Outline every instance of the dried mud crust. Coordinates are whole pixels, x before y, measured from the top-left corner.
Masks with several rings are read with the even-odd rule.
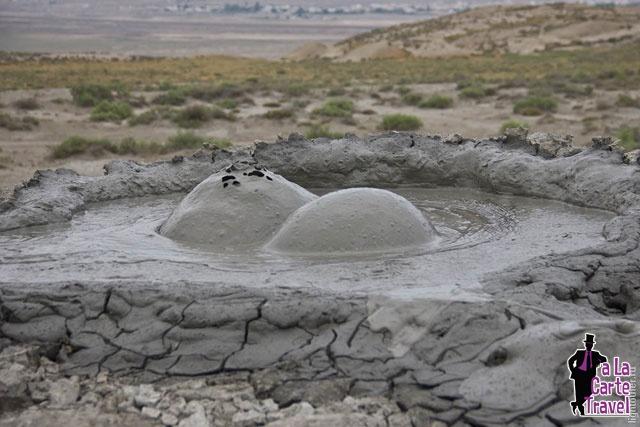
[[[481,141],[396,134],[360,139],[306,141],[295,135],[280,143],[257,146],[253,152],[199,154],[191,158],[145,166],[125,162],[111,163],[104,178],[87,178],[65,171],[39,173],[0,214],[0,229],[65,220],[90,202],[139,195],[189,190],[212,173],[234,162],[258,163],[301,185],[335,187],[362,185],[463,185],[485,190],[556,199],[582,205],[608,209],[619,213],[603,230],[604,244],[570,253],[545,255],[483,278],[482,286],[494,299],[473,301],[402,300],[287,289],[208,288],[186,282],[139,287],[125,282],[107,287],[99,283],[51,283],[46,286],[0,285],[0,335],[4,346],[27,342],[39,346],[47,356],[58,361],[63,373],[90,379],[104,371],[125,381],[146,383],[205,376],[218,379],[240,374],[258,401],[272,399],[275,412],[305,401],[326,417],[331,404],[351,405],[351,414],[371,415],[366,409],[354,410],[353,400],[366,396],[392,408],[377,420],[357,421],[362,425],[424,425],[434,422],[450,425],[560,425],[584,421],[572,418],[567,405],[573,394],[565,363],[587,331],[596,333],[599,350],[640,364],[640,177],[638,165],[623,165],[623,155],[605,146],[549,158],[527,141]],[[29,393],[5,386],[0,392],[26,399],[25,407],[35,402]],[[256,425],[279,420],[267,418],[270,410],[258,411],[266,416],[241,425]],[[207,403],[203,410],[211,422],[219,416]],[[341,422],[336,411],[322,422]],[[131,413],[116,407],[108,410],[123,416]],[[86,407],[76,400],[70,407]]]

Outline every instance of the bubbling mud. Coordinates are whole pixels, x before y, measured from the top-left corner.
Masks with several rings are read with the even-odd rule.
[[[75,216],[70,223],[26,228],[0,233],[0,261],[5,279],[12,282],[47,283],[63,281],[71,275],[77,280],[89,280],[107,283],[125,280],[156,283],[160,288],[187,280],[194,283],[220,283],[225,285],[260,288],[280,287],[313,288],[343,292],[373,292],[401,297],[432,296],[463,298],[477,298],[478,283],[483,274],[502,269],[539,255],[583,248],[603,241],[602,226],[614,216],[608,211],[582,208],[548,200],[492,194],[469,189],[444,187],[435,189],[411,188],[391,188],[392,197],[414,205],[418,216],[431,219],[428,237],[437,239],[437,244],[389,249],[381,253],[359,254],[355,253],[293,256],[264,249],[259,245],[240,245],[236,249],[197,245],[174,240],[157,232],[166,219],[179,212],[184,201],[180,195],[151,196],[94,204],[83,214]],[[311,188],[310,192],[323,196],[320,201],[340,190]]]
[[[266,246],[267,250],[290,254],[333,254],[382,252],[405,248],[426,247],[435,243],[437,236],[431,224],[416,207],[403,197],[386,190],[367,188],[357,188],[333,192],[305,205],[293,213],[274,237]]]
[[[217,173],[212,175],[197,186],[186,196],[159,230],[161,234],[174,240],[208,248],[228,249],[246,245],[251,246],[259,245],[272,236],[293,211],[316,198],[312,193],[278,175],[257,167],[246,167],[242,169],[232,165]]]

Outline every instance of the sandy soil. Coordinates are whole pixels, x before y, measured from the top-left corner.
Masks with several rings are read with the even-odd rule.
[[[555,4],[536,6],[491,6],[473,9],[468,11],[431,20],[404,24],[355,36],[349,39],[333,44],[311,44],[301,47],[290,55],[291,60],[317,57],[330,58],[343,61],[358,61],[362,59],[387,56],[390,49],[401,50],[407,55],[419,57],[442,57],[479,54],[489,51],[493,52],[526,54],[550,50],[580,48],[636,40],[640,37],[640,9],[636,7],[612,9],[573,4]]]
[[[460,133],[468,137],[480,137],[497,135],[503,122],[511,118],[528,122],[532,131],[544,131],[575,135],[574,144],[587,146],[593,136],[614,132],[618,127],[630,125],[637,121],[639,109],[615,107],[615,101],[620,92],[595,90],[591,97],[578,99],[560,98],[558,113],[535,117],[525,117],[512,114],[513,102],[526,95],[526,89],[501,89],[496,95],[477,100],[460,98],[454,84],[429,84],[408,87],[412,92],[424,95],[443,94],[453,97],[455,103],[451,109],[423,109],[403,104],[397,91],[380,92],[378,87],[351,87],[344,97],[352,100],[355,105],[354,121],[346,125],[342,119],[319,118],[311,113],[328,98],[326,91],[317,91],[297,100],[309,103],[305,108],[296,108],[291,104],[296,100],[286,99],[279,93],[262,94],[251,96],[255,105],[241,105],[236,113],[237,121],[214,120],[193,131],[204,136],[229,139],[236,145],[250,145],[257,140],[272,141],[293,132],[305,133],[309,123],[320,123],[333,131],[354,133],[360,135],[377,132],[383,115],[395,113],[411,114],[420,118],[425,125],[420,132],[445,134]],[[67,88],[28,91],[9,91],[0,93],[0,112],[16,116],[29,115],[40,119],[40,125],[30,131],[10,131],[0,127],[0,190],[5,196],[16,185],[32,176],[35,169],[56,168],[71,168],[83,174],[96,175],[102,174],[102,164],[121,156],[112,155],[102,158],[80,156],[58,160],[50,158],[51,147],[74,135],[92,138],[107,138],[115,142],[127,137],[162,142],[180,130],[174,123],[165,120],[146,125],[131,127],[125,121],[121,124],[92,122],[89,118],[90,109],[74,106]],[[292,108],[297,112],[294,118],[279,120],[265,119],[263,114],[273,108],[264,105],[278,102],[282,108]],[[31,111],[21,111],[13,105],[14,101],[26,98],[36,98],[41,108]],[[141,92],[132,94],[151,100],[158,92]],[[145,162],[156,160],[158,156],[132,156],[136,160]],[[171,157],[177,153],[172,153],[161,157]],[[149,107],[135,110],[139,113]],[[637,97],[640,93],[630,93]]]

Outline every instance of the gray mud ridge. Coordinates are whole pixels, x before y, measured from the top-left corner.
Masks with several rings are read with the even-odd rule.
[[[379,397],[394,408],[370,423],[328,417],[321,422],[339,425],[427,425],[435,421],[449,425],[533,425],[596,424],[593,420],[572,418],[568,403],[574,396],[566,364],[587,331],[596,333],[597,349],[607,355],[617,355],[640,366],[640,167],[625,163],[624,155],[598,139],[590,149],[577,150],[561,139],[512,137],[495,140],[471,140],[402,134],[389,134],[363,139],[307,141],[296,135],[276,144],[258,144],[252,152],[214,152],[143,166],[130,162],[112,162],[103,177],[82,177],[70,171],[39,172],[1,209],[0,230],[67,220],[89,203],[126,197],[190,190],[207,177],[235,162],[261,165],[298,184],[311,187],[393,186],[397,185],[462,186],[532,197],[543,197],[617,212],[617,216],[603,227],[603,244],[574,252],[546,255],[484,277],[481,284],[488,298],[466,301],[425,299],[412,301],[322,291],[320,286],[307,289],[254,289],[194,284],[188,282],[135,285],[67,282],[28,286],[0,283],[0,344],[30,343],[39,345],[42,353],[60,362],[65,374],[97,376],[101,371],[146,382],[165,381],[168,377],[219,376],[242,373],[256,399],[272,399],[280,409],[307,402],[318,409],[330,401],[353,402],[353,397]],[[29,392],[0,386],[0,394],[30,403]],[[238,425],[254,425],[269,422],[263,419]],[[213,408],[204,416],[217,417]]]

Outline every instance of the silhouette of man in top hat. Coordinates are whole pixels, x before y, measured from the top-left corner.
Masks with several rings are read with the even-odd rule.
[[[580,414],[584,415],[584,401],[591,396],[592,390],[591,388],[593,379],[596,375],[596,368],[602,363],[607,362],[607,357],[601,354],[597,351],[592,350],[595,343],[593,334],[585,334],[585,338],[584,342],[585,346],[585,350],[577,350],[567,361],[569,369],[571,373],[570,378],[574,381],[575,401],[571,402],[572,411],[575,415],[576,409],[579,410]]]

